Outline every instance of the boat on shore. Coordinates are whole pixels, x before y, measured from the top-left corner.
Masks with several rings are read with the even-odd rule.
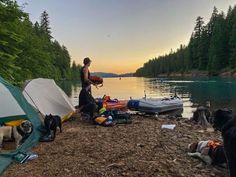
[[[127,105],[128,109],[137,111],[142,112],[156,114],[172,111],[180,109],[183,109],[183,103],[182,99],[177,96],[170,96],[172,97],[162,98],[145,98],[133,100],[134,99],[129,100]]]

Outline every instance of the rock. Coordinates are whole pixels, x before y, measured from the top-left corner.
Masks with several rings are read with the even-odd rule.
[[[144,148],[144,145],[139,143],[138,142],[137,146],[142,148],[143,146]]]
[[[198,130],[197,132],[202,133],[206,132],[203,130]]]
[[[92,161],[87,162],[90,164],[94,164],[96,162]]]
[[[212,132],[216,131],[212,128],[207,128],[206,132],[207,131],[208,132]]]
[[[63,170],[66,171],[68,174],[70,171],[72,171],[66,168]]]
[[[107,166],[108,167],[114,167],[118,168],[123,166],[126,165],[122,162],[117,162],[119,163],[113,163]]]
[[[215,177],[216,176],[215,173],[211,172],[210,175],[211,177]]]

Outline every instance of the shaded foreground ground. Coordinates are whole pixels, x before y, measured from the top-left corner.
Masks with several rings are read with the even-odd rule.
[[[39,155],[39,158],[25,164],[13,164],[3,174],[4,177],[11,177],[15,176],[20,177],[64,177],[109,176],[131,176],[135,177],[142,176],[158,176],[162,177],[171,176],[176,177],[180,176],[193,177],[202,177],[213,176],[224,177],[227,173],[226,169],[204,165],[200,160],[191,158],[187,154],[187,146],[190,142],[194,142],[199,140],[216,139],[222,138],[219,133],[204,131],[195,125],[191,125],[186,119],[173,119],[135,116],[132,124],[126,125],[117,125],[113,127],[101,127],[82,122],[80,120],[70,121],[63,124],[63,133],[58,133],[55,141],[50,143],[41,143],[31,150]],[[172,123],[177,125],[175,130],[161,129],[161,124]]]

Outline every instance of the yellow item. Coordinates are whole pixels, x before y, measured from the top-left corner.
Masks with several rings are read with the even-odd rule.
[[[104,108],[102,108],[99,110],[99,114],[101,114],[105,112],[106,110],[107,109],[103,107]]]
[[[95,120],[95,122],[101,125],[102,124],[106,121],[106,119],[108,118],[104,117],[100,116],[102,117],[97,117]]]
[[[20,119],[18,120],[11,121],[9,122],[5,122],[5,125],[8,126],[16,126],[20,125],[24,120],[25,122],[25,119]]]
[[[106,103],[103,103],[103,107],[106,108],[107,104],[106,106]]]
[[[62,118],[62,123],[66,121],[72,116],[76,113],[75,112],[71,112],[69,113],[65,116]]]

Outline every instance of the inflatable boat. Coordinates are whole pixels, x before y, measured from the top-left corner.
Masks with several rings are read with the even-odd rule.
[[[175,110],[182,109],[183,109],[183,102],[180,97],[174,96],[173,97],[165,98],[162,99],[158,98],[146,98],[134,100],[129,100],[127,105],[128,109],[142,112],[149,113],[161,113]]]

